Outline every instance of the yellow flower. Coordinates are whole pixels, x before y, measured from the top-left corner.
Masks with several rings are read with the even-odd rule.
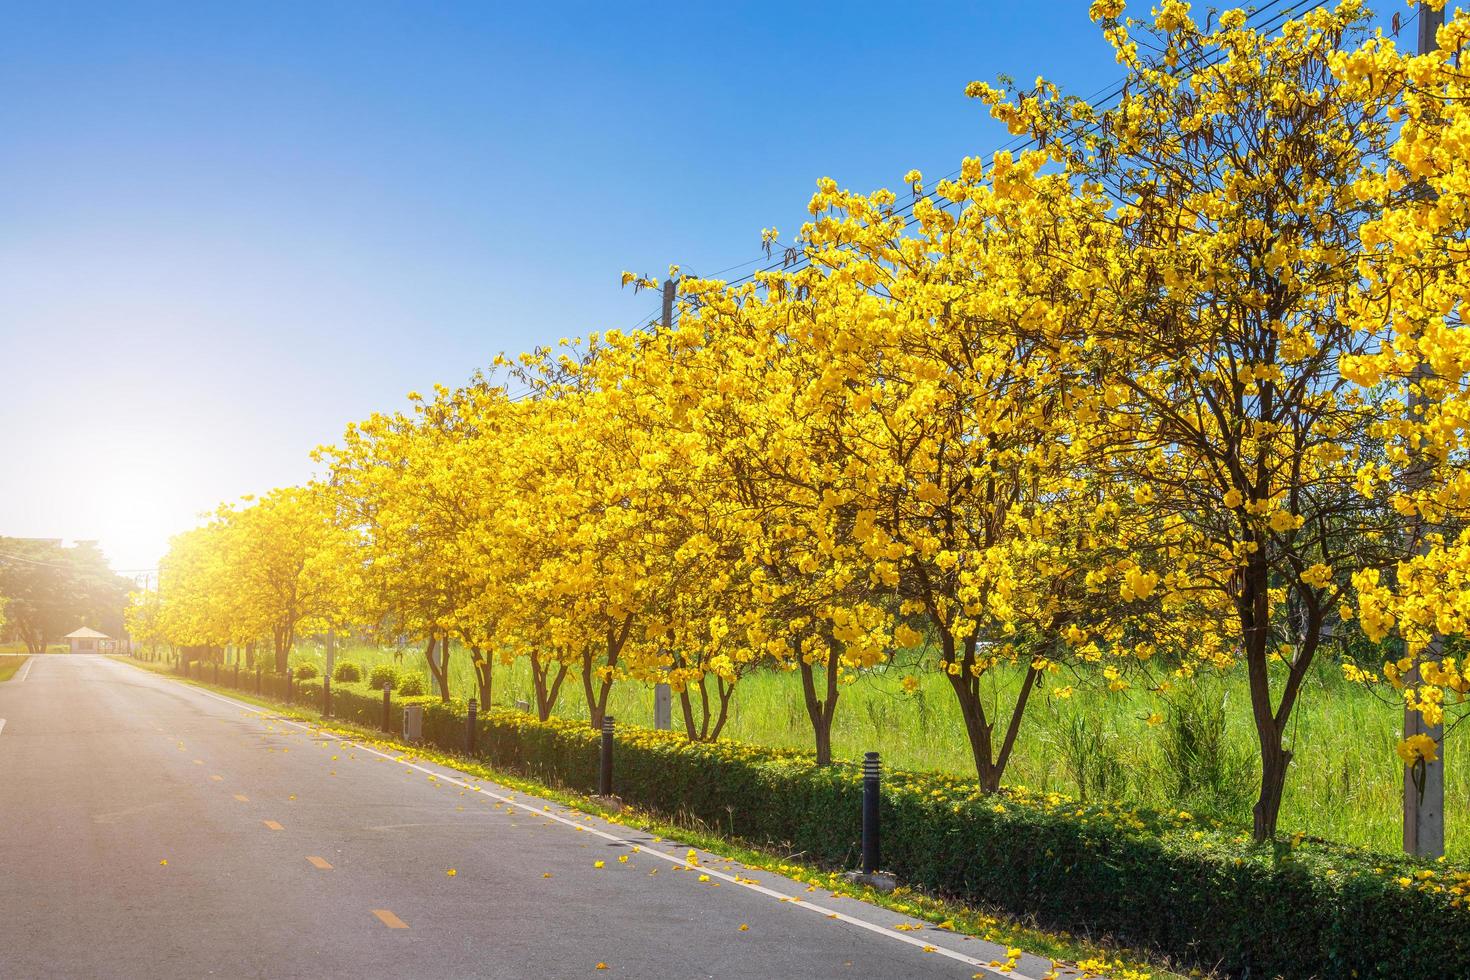
[[[1418,733],[1400,741],[1396,747],[1396,752],[1407,766],[1412,766],[1421,760],[1426,763],[1434,762],[1437,758],[1437,744],[1433,738],[1426,734]]]

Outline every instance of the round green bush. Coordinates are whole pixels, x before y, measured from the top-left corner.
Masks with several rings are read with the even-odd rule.
[[[333,673],[334,681],[344,683],[360,681],[362,677],[361,667],[355,662],[345,660],[336,664]]]
[[[424,694],[425,686],[422,675],[415,673],[408,673],[399,678],[397,693],[402,696],[420,696]]]
[[[399,681],[397,669],[390,664],[378,664],[373,667],[369,674],[368,685],[372,690],[381,690],[385,683],[397,689]]]
[[[316,665],[310,662],[304,662],[293,665],[293,675],[296,680],[307,680],[315,678],[319,675],[319,671]]]

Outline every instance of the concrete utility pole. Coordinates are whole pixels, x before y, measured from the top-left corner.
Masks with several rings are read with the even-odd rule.
[[[1436,761],[1424,763],[1422,768],[1405,766],[1403,808],[1403,846],[1406,853],[1424,858],[1438,858],[1444,854],[1444,760],[1445,750],[1443,725],[1426,725],[1418,711],[1405,708],[1404,738],[1425,733],[1439,745]],[[1437,30],[1443,23],[1443,13],[1421,2],[1418,8],[1418,54],[1426,54],[1437,49]],[[1407,475],[1410,488],[1417,489],[1427,482],[1428,462],[1416,457]],[[1407,531],[1410,541],[1416,540],[1421,554],[1427,549],[1424,539],[1425,528],[1422,516],[1415,517]],[[1435,635],[1430,639],[1420,658],[1438,661],[1442,653],[1442,637]],[[1409,401],[1411,413],[1422,419],[1427,400],[1422,393],[1411,391]],[[1422,361],[1415,370],[1412,380],[1416,385],[1430,377],[1430,369]],[[1415,666],[1409,682],[1418,683],[1420,671]]]
[[[671,686],[666,683],[656,683],[654,690],[654,728],[658,730],[669,730],[672,726]],[[663,283],[663,297],[662,324],[665,329],[671,328],[673,319],[673,311],[676,283],[671,276]]]

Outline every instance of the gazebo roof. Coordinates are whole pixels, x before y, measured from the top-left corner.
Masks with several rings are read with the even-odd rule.
[[[71,633],[66,635],[63,639],[111,639],[105,634],[86,627],[82,627]]]

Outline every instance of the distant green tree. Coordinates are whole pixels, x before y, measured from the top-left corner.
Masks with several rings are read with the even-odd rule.
[[[111,570],[104,555],[94,542],[80,542],[69,548],[52,541],[7,537],[0,537],[0,604],[4,605],[7,628],[22,639],[30,653],[44,653],[48,643],[81,626],[89,626],[114,635],[120,633],[128,597],[129,581]]]

